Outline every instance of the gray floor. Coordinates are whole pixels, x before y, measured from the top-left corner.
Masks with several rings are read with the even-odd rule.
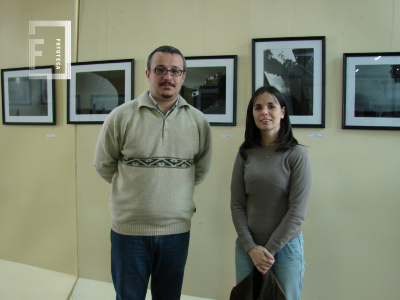
[[[70,299],[71,300],[115,300],[115,294],[114,289],[112,283],[101,282],[92,280],[84,279],[80,278],[77,283],[75,287],[74,291]],[[211,299],[201,298],[183,295],[182,294],[181,300],[213,300]],[[151,300],[151,293],[148,289],[148,292],[146,296],[146,300]]]

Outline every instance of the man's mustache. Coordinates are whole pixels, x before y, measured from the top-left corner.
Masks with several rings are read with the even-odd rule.
[[[171,82],[163,82],[158,85],[160,86],[168,86],[175,87],[175,84]]]

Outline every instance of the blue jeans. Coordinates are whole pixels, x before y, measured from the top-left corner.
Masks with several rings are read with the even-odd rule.
[[[288,300],[299,300],[301,295],[303,285],[302,284],[302,280],[305,270],[305,262],[303,258],[304,254],[304,243],[302,233],[300,233],[297,237],[288,242],[279,252],[274,255],[275,262],[271,269],[272,269]],[[245,251],[239,239],[237,239],[236,242],[235,252],[236,274],[236,283],[238,283],[250,274],[253,268],[254,264],[250,256]]]
[[[128,236],[119,234],[111,230],[111,269],[114,286],[118,300],[145,300],[149,279],[151,274],[151,291],[153,300],[180,300],[185,265],[187,258],[190,235],[190,232],[175,235],[155,236]]]

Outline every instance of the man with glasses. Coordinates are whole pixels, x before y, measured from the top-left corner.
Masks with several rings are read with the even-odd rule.
[[[111,184],[110,209],[112,222],[111,239],[111,266],[114,285],[118,300],[134,299],[139,300],[145,299],[148,283],[151,275],[151,293],[154,300],[169,300],[180,299],[185,265],[188,252],[191,219],[195,210],[193,199],[194,186],[203,181],[210,168],[211,158],[211,132],[209,124],[202,113],[188,103],[178,94],[186,76],[186,65],[184,57],[178,49],[170,46],[162,46],[153,51],[148,57],[146,75],[150,85],[150,90],[145,92],[136,99],[118,107],[110,113],[103,125],[97,142],[94,162],[96,170],[103,178]]]

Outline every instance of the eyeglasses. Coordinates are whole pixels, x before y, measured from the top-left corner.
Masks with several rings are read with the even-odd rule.
[[[175,69],[168,70],[164,68],[151,68],[154,69],[156,74],[159,75],[166,75],[169,71],[171,76],[181,76],[184,71],[183,70]]]

